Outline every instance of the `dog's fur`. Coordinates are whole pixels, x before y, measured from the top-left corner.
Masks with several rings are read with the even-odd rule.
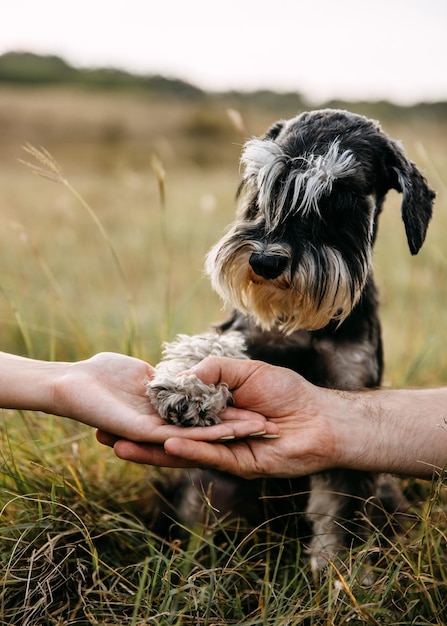
[[[405,155],[401,146],[382,131],[379,124],[359,115],[330,109],[304,113],[290,120],[276,122],[263,137],[246,142],[241,159],[244,171],[239,189],[237,217],[233,225],[207,256],[206,268],[216,292],[235,309],[231,317],[215,333],[189,338],[183,336],[166,348],[166,356],[148,390],[152,402],[169,422],[191,425],[215,423],[222,408],[231,400],[226,386],[207,388],[194,377],[176,376],[209,353],[242,358],[246,356],[293,369],[316,385],[346,390],[380,386],[383,367],[382,348],[377,295],[372,272],[372,251],[384,198],[391,188],[403,194],[401,213],[411,254],[416,254],[424,241],[435,195],[418,169]],[[319,567],[355,540],[366,538],[365,524],[359,520],[367,514],[367,504],[378,496],[378,478],[372,474],[353,471],[335,470],[292,481],[246,481],[202,470],[196,479],[205,486],[212,504],[224,514],[237,513],[257,524],[267,513],[262,495],[294,494],[273,504],[277,516],[280,502],[285,521],[304,509],[313,531],[309,549]],[[178,495],[178,513],[189,524],[200,518],[200,498],[196,487],[183,486]],[[304,493],[310,489],[306,504],[302,503]]]

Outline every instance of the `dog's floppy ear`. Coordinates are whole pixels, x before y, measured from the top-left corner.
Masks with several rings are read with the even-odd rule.
[[[418,253],[425,239],[427,228],[432,215],[433,203],[436,193],[429,187],[425,178],[414,163],[408,159],[398,143],[393,141],[389,143],[391,158],[387,165],[390,187],[402,193],[402,217],[411,254],[414,255]]]

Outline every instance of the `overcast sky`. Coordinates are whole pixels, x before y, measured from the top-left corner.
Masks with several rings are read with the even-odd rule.
[[[390,99],[404,104],[425,100],[447,99],[447,0],[227,0],[219,2],[211,0],[75,0],[7,0],[2,2],[0,25],[0,54],[10,50],[28,50],[43,54],[55,54],[78,66],[112,66],[147,74],[157,73],[184,79],[206,89],[215,90],[264,88],[298,91],[315,103],[334,97],[349,99]]]

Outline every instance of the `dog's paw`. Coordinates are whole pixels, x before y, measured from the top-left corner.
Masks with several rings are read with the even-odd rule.
[[[162,376],[157,376],[147,384],[147,393],[153,406],[157,411],[168,423],[185,427],[198,426],[209,426],[220,422],[219,415],[227,405],[231,403],[231,394],[226,384],[212,385],[205,385],[200,379],[193,375],[176,377]]]

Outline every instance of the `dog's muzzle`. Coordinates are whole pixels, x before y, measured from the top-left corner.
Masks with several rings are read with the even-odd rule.
[[[286,268],[288,261],[286,257],[279,255],[275,255],[263,253],[259,253],[253,252],[249,259],[249,263],[255,274],[265,279],[274,279],[279,277],[283,273]]]

